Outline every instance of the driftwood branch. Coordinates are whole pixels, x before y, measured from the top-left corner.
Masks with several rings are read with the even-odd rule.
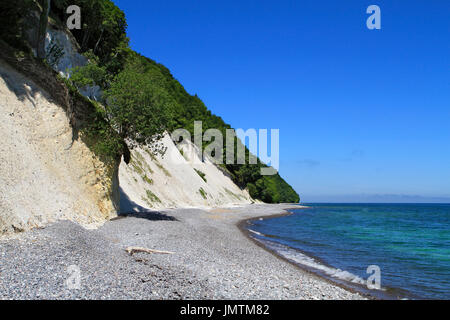
[[[129,247],[125,250],[131,255],[132,255],[137,252],[141,252],[151,254],[174,254],[174,252],[164,251],[157,250],[140,247]]]

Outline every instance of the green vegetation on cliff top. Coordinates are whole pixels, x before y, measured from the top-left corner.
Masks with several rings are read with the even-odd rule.
[[[225,136],[225,131],[232,128],[208,109],[197,95],[190,95],[164,66],[131,50],[126,35],[127,24],[124,13],[110,0],[52,0],[50,17],[61,24],[67,19],[66,9],[68,5],[79,5],[83,14],[82,29],[71,32],[79,44],[83,53],[91,61],[87,66],[75,69],[70,81],[69,87],[81,88],[87,85],[99,85],[104,92],[103,101],[104,109],[98,105],[93,110],[92,120],[86,131],[87,136],[99,155],[107,157],[117,154],[121,146],[117,141],[116,135],[103,125],[106,121],[122,139],[130,138],[140,144],[153,144],[166,130],[171,131],[178,128],[188,129],[193,137],[194,121],[202,121],[204,132],[210,128],[219,129]],[[299,202],[299,195],[278,174],[271,176],[261,176],[260,169],[267,166],[258,160],[257,165],[231,165],[220,165],[241,188],[247,188],[252,197],[269,203],[290,202]],[[36,3],[40,3],[41,8],[44,1],[23,0],[15,1],[14,6],[2,0],[1,20],[10,22],[8,28],[1,31],[2,38],[12,46],[23,49],[23,42],[19,40],[23,35],[21,20],[24,10],[36,7]],[[110,143],[104,138],[108,136],[114,137]],[[250,152],[246,149],[247,159]]]

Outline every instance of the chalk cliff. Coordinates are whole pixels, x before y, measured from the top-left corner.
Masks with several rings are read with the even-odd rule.
[[[146,208],[189,207],[205,207],[228,206],[253,203],[253,201],[246,190],[242,190],[208,158],[200,160],[197,147],[190,141],[183,142],[177,147],[167,133],[160,142],[166,149],[165,155],[155,155],[146,147],[135,148],[132,152],[131,162],[127,165],[123,160],[121,163],[119,173],[121,192],[121,211],[126,212],[140,211]]]
[[[167,134],[161,142],[167,150],[164,156],[152,154],[147,147],[138,147],[132,150],[130,164],[117,161],[112,164],[101,161],[81,138],[77,126],[88,110],[77,109],[69,104],[66,91],[47,83],[48,78],[55,77],[41,67],[33,71],[39,77],[29,77],[15,64],[9,64],[0,58],[0,146],[0,234],[25,231],[35,227],[41,227],[58,220],[65,219],[74,221],[88,228],[96,227],[121,213],[173,207],[208,207],[241,204],[253,202],[247,191],[242,190],[209,159],[200,160],[192,143],[186,142],[177,147]],[[78,53],[79,49],[74,39],[67,30],[49,24],[45,49],[50,52],[53,42],[63,48],[62,55],[51,67],[63,77],[70,77],[70,68],[88,63],[86,59]],[[79,90],[81,94],[92,100],[97,100],[101,93],[96,87]],[[32,65],[22,69],[34,69]],[[8,54],[2,54],[4,60]]]
[[[34,227],[40,227],[58,219],[68,219],[77,222],[86,227],[95,227],[116,215],[119,200],[118,195],[113,189],[118,187],[118,181],[111,169],[98,159],[79,137],[74,137],[73,129],[64,109],[54,103],[47,92],[0,60],[0,137],[0,230],[0,234],[27,230]]]

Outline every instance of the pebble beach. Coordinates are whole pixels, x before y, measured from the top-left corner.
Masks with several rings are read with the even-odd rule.
[[[287,213],[288,205],[249,205],[235,208],[205,209],[176,209],[132,214],[118,217],[95,230],[87,230],[72,222],[61,221],[44,228],[17,235],[12,238],[0,240],[0,299],[168,299],[172,300],[189,299],[263,300],[267,299],[284,300],[307,299],[321,300],[337,299],[341,300],[364,299],[362,295],[343,288],[302,269],[276,256],[254,241],[242,230],[242,222],[249,219],[268,217]],[[145,248],[169,253],[168,254],[139,252],[131,254],[125,250],[131,247]]]

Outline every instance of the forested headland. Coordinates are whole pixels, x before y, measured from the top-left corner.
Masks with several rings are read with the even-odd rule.
[[[222,118],[212,113],[197,95],[189,94],[166,67],[132,50],[126,33],[127,24],[125,15],[111,0],[26,0],[11,1],[1,0],[1,41],[20,55],[32,57],[31,52],[35,48],[39,62],[51,67],[42,52],[42,34],[49,19],[64,27],[69,16],[66,12],[67,6],[74,5],[81,7],[82,17],[82,28],[70,31],[78,43],[82,54],[88,59],[89,63],[83,67],[78,67],[71,71],[73,75],[68,79],[63,79],[71,94],[78,99],[85,99],[76,92],[86,86],[99,86],[103,93],[101,101],[87,101],[93,106],[88,123],[83,129],[86,138],[96,154],[103,158],[115,158],[125,153],[125,140],[132,140],[139,144],[153,144],[167,131],[183,128],[194,134],[194,121],[203,121],[202,130],[219,129],[226,137],[226,130],[232,128]],[[240,188],[247,188],[252,197],[268,203],[290,202],[297,203],[300,199],[294,189],[278,174],[267,176],[261,175],[261,168],[267,166],[258,159],[257,164],[222,164],[221,167]],[[23,33],[27,23],[27,12],[39,12],[39,35],[33,44],[25,42]],[[248,158],[250,152],[246,150]]]

